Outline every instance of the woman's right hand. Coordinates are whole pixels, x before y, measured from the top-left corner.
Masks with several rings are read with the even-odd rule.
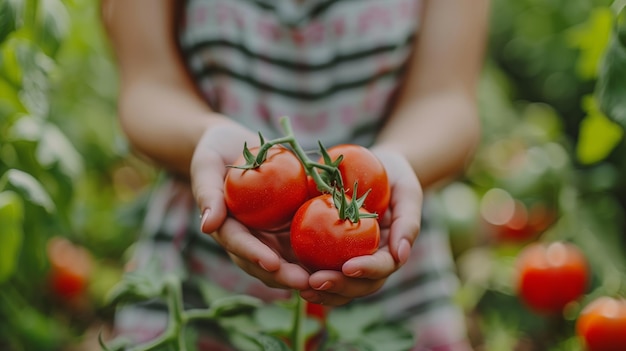
[[[289,233],[253,233],[245,226],[229,215],[224,199],[224,180],[228,165],[233,164],[242,153],[245,142],[250,147],[258,145],[258,135],[234,122],[226,122],[207,129],[196,146],[191,163],[190,174],[193,193],[202,215],[201,230],[210,236],[225,249],[233,262],[250,275],[256,277],[269,287],[300,290],[311,289],[308,282],[309,274],[300,265],[287,261],[292,255],[288,240]]]

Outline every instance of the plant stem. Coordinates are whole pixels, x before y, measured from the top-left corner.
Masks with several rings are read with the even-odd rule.
[[[297,291],[294,291],[293,294],[295,300],[294,317],[292,325],[293,325],[291,340],[294,351],[305,351],[304,321],[306,310],[306,302],[299,295]]]
[[[300,160],[304,167],[307,174],[312,177],[319,189],[328,192],[332,192],[333,188],[321,179],[320,175],[314,168],[324,169],[328,171],[336,171],[336,168],[331,167],[310,161],[306,153],[295,139],[295,135],[288,118],[284,117],[280,121],[281,125],[285,132],[287,141],[290,145],[296,155]]]
[[[166,278],[163,288],[163,294],[167,297],[168,313],[168,321],[165,331],[157,338],[145,344],[139,345],[129,350],[134,351],[144,351],[153,350],[164,345],[171,344],[175,345],[178,351],[186,351],[186,342],[183,331],[183,314],[184,312],[182,300],[182,293],[180,285],[176,277],[171,276]]]

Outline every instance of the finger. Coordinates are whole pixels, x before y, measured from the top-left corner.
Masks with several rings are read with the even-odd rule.
[[[352,298],[343,296],[335,294],[328,293],[311,290],[304,290],[300,292],[300,296],[307,301],[312,303],[319,304],[327,306],[339,306],[344,305],[348,303],[354,299]]]
[[[217,230],[227,216],[227,212],[226,205],[224,201],[224,192],[223,187],[225,172],[225,166],[220,156],[213,152],[201,149],[201,145],[193,157],[190,170],[192,190],[198,206],[202,214],[201,227],[202,232],[209,234]]]
[[[382,279],[386,278],[397,270],[401,265],[391,254],[388,247],[383,247],[371,255],[358,256],[347,261],[342,267],[342,271],[345,276],[353,278],[378,279]]]
[[[350,298],[355,298],[369,295],[375,292],[381,288],[385,281],[385,279],[363,279],[346,277],[345,275],[340,272],[332,271],[318,271],[310,276],[309,281],[309,285],[316,291],[330,294],[334,294]]]
[[[255,277],[269,287],[293,290],[303,290],[310,289],[309,282],[309,274],[303,268],[298,265],[282,261],[281,262],[277,270],[270,272],[264,270],[257,265],[241,259],[235,256],[231,256],[233,262],[250,275]]]
[[[237,257],[241,260],[256,264],[262,269],[268,272],[273,272],[279,270],[281,263],[280,256],[251,233],[247,228],[237,221],[229,217],[225,220],[223,225],[220,230],[210,235],[230,254]]]
[[[421,222],[421,216],[423,196],[422,190],[417,179],[411,170],[412,177],[402,177],[393,184],[392,191],[392,203],[391,201],[392,215],[389,236],[389,248],[391,253],[397,262],[401,265],[405,263],[408,259],[413,243],[419,234]]]

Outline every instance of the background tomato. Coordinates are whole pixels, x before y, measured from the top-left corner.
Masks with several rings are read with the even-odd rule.
[[[88,285],[92,268],[92,258],[88,251],[84,248],[74,244],[64,237],[53,237],[48,241],[47,248],[47,253],[50,264],[49,280],[50,288],[54,294],[66,300],[70,300],[82,295],[85,291]]]
[[[612,298],[607,296],[603,296],[594,300],[583,309],[577,321],[576,327],[576,331],[578,335],[582,340],[588,351],[619,351],[626,350],[626,300]]]
[[[556,220],[556,210],[551,206],[541,201],[536,201],[528,205],[524,202],[513,197],[510,193],[503,189],[499,188],[492,188],[485,193],[482,198],[480,204],[481,219],[485,228],[497,243],[514,243],[521,244],[526,243],[535,239],[551,225]]]
[[[339,219],[337,210],[334,206],[332,196],[328,194],[323,194],[304,203],[296,213],[291,224],[291,243],[294,253],[303,265],[312,271],[323,270],[336,270],[341,271],[342,265],[351,258],[358,256],[372,254],[378,249],[380,238],[380,231],[377,220],[373,218],[361,218],[356,224],[347,219],[343,220]],[[361,213],[368,213],[365,209],[361,209]]]
[[[358,181],[357,193],[357,197],[360,197],[370,189],[371,190],[362,206],[370,212],[378,214],[379,218],[383,217],[389,205],[390,197],[390,187],[386,171],[380,160],[368,149],[362,146],[353,144],[342,144],[330,148],[327,150],[331,160],[336,161],[340,155],[343,155],[343,161],[339,164],[338,168],[342,178],[344,187],[347,195],[353,197],[353,192],[354,183]],[[309,183],[310,193],[314,195],[320,194],[316,187],[315,182],[311,180]],[[322,163],[324,159],[320,158],[319,162]]]
[[[306,304],[306,315],[313,318],[320,320],[318,321],[324,322],[326,319],[328,312],[327,307],[323,305],[319,304],[312,303],[307,301]]]
[[[297,157],[289,150],[281,146],[275,146],[269,149],[266,160],[257,168],[247,170],[236,168],[230,168],[226,175],[224,191],[225,201],[231,215],[248,227],[257,230],[274,230],[279,229],[287,225],[300,205],[305,202],[308,197],[307,179],[305,170]],[[243,156],[237,161],[236,165],[246,164]],[[253,148],[249,150],[254,154],[258,154],[258,148]]]
[[[585,291],[587,287],[589,274],[587,261],[582,252],[574,244],[563,242],[554,242],[549,244],[537,243],[532,243],[525,247],[518,256],[516,264],[518,277],[517,284],[518,294],[525,304],[537,313],[560,313],[567,304],[578,299]]]

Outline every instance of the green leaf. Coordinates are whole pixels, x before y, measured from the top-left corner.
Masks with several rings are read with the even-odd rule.
[[[57,126],[42,119],[29,116],[21,116],[12,127],[10,131],[11,139],[37,142],[36,157],[39,164],[44,167],[51,167],[57,164],[61,171],[71,179],[75,179],[83,172],[83,159],[73,145]]]
[[[264,334],[259,334],[261,335],[256,336],[256,340],[261,347],[263,351],[290,351],[289,347],[281,340],[273,336]]]
[[[17,120],[10,129],[9,134],[11,141],[19,140],[35,142],[40,139],[43,132],[45,121],[39,118],[35,118],[29,115],[20,114]]]
[[[254,351],[252,350],[267,351],[289,351],[291,350],[285,342],[274,336],[262,333],[251,333],[241,330],[237,330],[229,335],[229,340],[234,347],[238,350],[247,350]]]
[[[411,350],[415,343],[414,341],[413,334],[407,329],[403,328],[400,326],[390,326],[392,325],[375,328],[369,330],[363,339],[363,343],[369,345],[371,349],[375,350],[396,351],[404,351]]]
[[[22,225],[24,212],[22,200],[17,194],[11,191],[4,191],[0,193],[0,284],[12,276],[16,268],[21,248],[23,236],[23,229]]]
[[[68,139],[54,124],[46,123],[37,148],[37,159],[42,166],[46,166],[59,165],[62,172],[70,178],[75,179],[82,173],[83,167],[83,161],[81,156]]]
[[[0,78],[0,96],[2,97],[0,100],[0,125],[7,125],[8,121],[11,120],[11,116],[19,112],[23,112],[24,110],[19,98],[17,88],[11,84],[1,77]]]
[[[16,87],[21,87],[22,75],[22,69],[18,61],[17,52],[22,47],[29,44],[22,38],[19,38],[14,31],[2,45],[0,48],[0,74],[4,77],[7,82]]]
[[[210,308],[216,318],[230,316],[254,309],[262,305],[262,300],[248,295],[233,295],[214,300]]]
[[[40,182],[31,175],[23,171],[15,169],[9,169],[0,179],[0,189],[11,186],[10,187],[14,190],[22,195],[24,199],[44,209],[49,213],[53,213],[55,210],[55,206],[47,191],[44,188]]]
[[[124,273],[121,280],[112,287],[105,298],[105,304],[111,305],[120,304],[145,300],[156,298],[162,298],[164,294],[164,289],[166,276],[156,274],[157,266],[151,262],[141,269]]]
[[[292,327],[293,311],[284,307],[274,304],[269,304],[263,306],[256,311],[254,316],[257,323],[262,327],[264,331],[272,333],[282,333],[286,334],[290,332]]]
[[[580,53],[577,63],[578,74],[585,79],[594,79],[597,75],[599,66],[608,43],[611,31],[613,16],[611,9],[607,7],[599,7],[594,9],[585,23],[570,30],[568,38],[571,45],[579,49]]]
[[[606,116],[626,128],[626,26],[626,7],[624,7],[619,14],[615,22],[608,48],[601,66],[595,92],[598,102],[600,108]]]
[[[591,96],[585,96],[582,103],[583,109],[587,112],[587,116],[581,122],[578,142],[576,146],[576,156],[580,163],[588,165],[596,163],[606,158],[622,139],[624,131],[620,126],[609,119],[599,110],[595,99]]]
[[[379,306],[373,305],[358,305],[357,307],[336,309],[331,311],[331,312],[328,316],[328,325],[337,332],[341,339],[341,341],[354,341],[359,340],[365,335],[366,329],[380,321],[382,315],[382,311]]]
[[[0,43],[2,43],[10,33],[16,29],[20,24],[20,20],[23,14],[24,6],[24,0],[2,0],[0,4]]]
[[[69,31],[69,25],[71,22],[65,5],[59,0],[39,0],[39,3],[37,16],[39,27],[39,35],[40,45],[49,53],[57,49],[58,46]]]

